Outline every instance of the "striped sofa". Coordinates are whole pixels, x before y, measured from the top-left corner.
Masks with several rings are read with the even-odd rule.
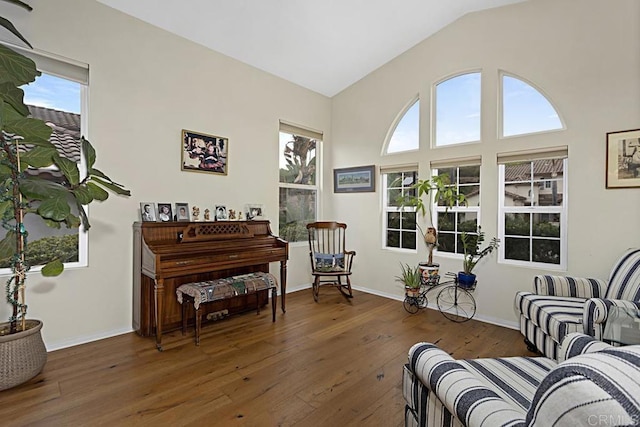
[[[640,307],[640,248],[626,250],[611,271],[609,280],[563,276],[539,275],[534,277],[534,292],[517,292],[515,299],[515,308],[520,318],[520,329],[530,349],[539,351],[548,358],[557,359],[558,347],[564,336],[572,332],[581,332],[601,340],[609,308],[613,306],[620,306],[633,308]]]
[[[560,363],[545,357],[516,357],[485,359],[456,360],[432,343],[416,343],[410,350],[403,374],[403,394],[406,401],[405,414],[405,426],[483,426],[487,427],[510,426],[640,426],[640,345],[615,348],[582,333],[568,334],[559,351]]]

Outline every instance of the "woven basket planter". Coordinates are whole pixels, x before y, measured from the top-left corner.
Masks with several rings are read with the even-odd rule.
[[[19,385],[31,379],[41,372],[47,360],[47,354],[45,346],[41,336],[42,322],[38,320],[26,320],[27,330],[13,334],[0,336],[0,391]],[[0,323],[0,331],[8,327],[8,323]]]

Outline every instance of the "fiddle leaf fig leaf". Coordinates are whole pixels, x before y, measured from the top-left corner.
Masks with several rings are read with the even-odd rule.
[[[55,197],[47,199],[41,202],[37,210],[38,214],[44,218],[53,220],[54,221],[62,221],[66,219],[70,213],[70,208],[67,201],[66,197]]]
[[[52,145],[49,141],[52,131],[52,129],[40,120],[32,118],[23,118],[21,119],[5,123],[5,131],[19,135],[23,137],[22,143],[47,146]]]
[[[96,184],[92,182],[88,182],[87,184],[87,188],[88,188],[92,196],[95,200],[103,201],[106,200],[109,196],[108,192],[103,189]]]
[[[7,200],[0,203],[0,218],[2,218],[8,210],[9,211],[13,211],[12,206],[13,208],[13,203],[11,200]]]
[[[4,260],[9,258],[13,256],[16,251],[16,234],[14,230],[8,230],[4,238],[0,243],[0,260]]]
[[[21,180],[19,188],[22,194],[29,199],[42,200],[53,197],[61,197],[64,199],[67,193],[67,189],[60,184],[51,181],[30,177]]]
[[[71,185],[75,186],[79,184],[80,180],[80,173],[76,163],[64,157],[59,156],[54,158],[54,162],[65,176]]]
[[[93,180],[103,186],[117,194],[123,195],[130,196],[131,194],[129,190],[123,188],[122,185],[116,183],[104,181],[104,180],[94,177],[93,176]]]
[[[81,221],[79,217],[74,215],[70,213],[66,219],[65,221],[66,223],[66,227],[70,229],[74,229],[79,227],[81,225]]]
[[[59,259],[55,259],[42,267],[41,272],[43,276],[48,277],[54,277],[60,275],[64,270],[64,265]]]
[[[86,185],[81,185],[73,190],[73,193],[80,204],[85,205],[89,204],[90,203],[94,200],[92,195],[89,189],[88,189]]]
[[[30,59],[3,45],[0,45],[0,82],[9,82],[15,86],[21,86],[33,82],[37,76],[41,74],[37,69],[35,63]]]
[[[16,28],[10,21],[3,17],[0,17],[0,26],[4,27],[21,40],[28,46],[32,49],[32,46],[27,40]],[[15,4],[26,5],[22,2],[17,0],[6,0]]]
[[[43,218],[44,221],[47,226],[51,228],[60,229],[61,227],[61,223],[59,222],[48,219]]]
[[[29,111],[25,104],[24,106],[23,98],[24,94],[23,90],[16,86],[11,82],[0,83],[0,98],[1,98],[12,107],[23,117],[29,116]],[[1,64],[0,69],[1,71]]]
[[[81,138],[82,149],[85,158],[87,170],[91,171],[95,162],[96,158],[96,154],[95,150],[89,141],[82,137]]]
[[[57,150],[52,146],[50,147],[36,147],[28,151],[20,156],[21,161],[26,163],[31,166],[37,168],[42,168],[50,166],[54,163],[53,159],[56,154],[57,156]]]
[[[84,231],[88,231],[90,229],[90,225],[88,217],[84,208],[80,203],[79,204],[77,198],[76,200],[76,205],[78,209],[78,212],[80,216],[81,223],[83,226]]]

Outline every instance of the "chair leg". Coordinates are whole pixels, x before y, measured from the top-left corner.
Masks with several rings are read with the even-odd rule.
[[[182,322],[182,335],[186,335],[187,325],[187,303],[188,305],[187,299],[183,296],[182,308],[181,312]]]
[[[526,338],[525,337],[524,341],[526,345],[528,350],[535,353],[541,353],[533,343]]]
[[[320,276],[315,276],[312,288],[313,295],[315,302],[318,302],[319,296]]]
[[[346,280],[347,283],[343,285],[341,279],[342,276],[338,276],[338,288],[343,295],[347,298],[353,298],[353,297],[350,280],[349,276],[345,276]],[[348,291],[348,293],[344,292],[345,287]]]
[[[195,312],[195,324],[196,322],[195,329],[195,336],[196,346],[199,346],[200,342],[201,321],[201,317],[200,308],[198,308]]]
[[[276,315],[277,295],[277,290],[275,286],[272,289],[272,293],[271,297],[272,301],[272,322],[275,322],[276,320]]]

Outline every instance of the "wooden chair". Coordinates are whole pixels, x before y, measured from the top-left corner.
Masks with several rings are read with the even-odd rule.
[[[312,273],[314,278],[313,285],[313,296],[317,303],[319,295],[319,286],[324,285],[330,285],[338,288],[343,295],[348,298],[353,297],[350,279],[353,258],[357,253],[345,250],[345,234],[347,224],[330,221],[325,222],[315,222],[307,225]]]

